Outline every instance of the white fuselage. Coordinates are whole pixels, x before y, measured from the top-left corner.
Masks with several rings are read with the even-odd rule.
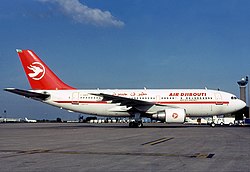
[[[211,116],[231,113],[243,108],[246,104],[242,100],[237,99],[235,95],[222,91],[202,89],[118,89],[102,90],[96,89],[98,90],[41,90],[31,91],[42,93],[46,92],[51,95],[48,99],[44,102],[51,105],[76,112],[101,116],[122,117],[130,117],[129,109],[130,107],[120,105],[120,103],[112,103],[112,101],[104,101],[103,97],[92,95],[95,94],[104,93],[110,95],[129,98],[147,102],[153,102],[159,105],[164,105],[175,108],[180,108],[185,109],[187,116]],[[147,109],[141,109],[145,111],[144,116],[149,116],[159,111],[159,107],[153,106]],[[162,106],[163,110],[166,106]]]

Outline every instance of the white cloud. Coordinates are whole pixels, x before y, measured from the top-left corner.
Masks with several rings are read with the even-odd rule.
[[[73,19],[75,22],[87,24],[91,24],[99,26],[111,26],[120,27],[124,26],[124,22],[121,21],[116,19],[115,18],[109,11],[103,11],[99,9],[95,8],[95,9],[89,7],[79,2],[79,0],[39,0],[40,2],[49,3],[54,3],[58,5],[66,15]]]

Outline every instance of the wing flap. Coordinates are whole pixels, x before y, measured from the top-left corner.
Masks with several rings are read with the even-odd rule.
[[[5,88],[4,90],[12,93],[27,97],[27,98],[31,98],[37,100],[43,101],[50,97],[50,95],[49,94],[41,93],[34,92],[26,90],[19,89],[13,88]]]

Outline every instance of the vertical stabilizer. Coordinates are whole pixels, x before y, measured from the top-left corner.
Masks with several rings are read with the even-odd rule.
[[[29,50],[22,50],[18,49],[16,50],[19,56],[23,66],[25,72],[29,82],[32,89],[37,90],[67,90],[76,89],[66,84],[55,75],[52,71],[33,51]]]

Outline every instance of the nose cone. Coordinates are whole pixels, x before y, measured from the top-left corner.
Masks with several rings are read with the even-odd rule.
[[[244,101],[240,100],[238,100],[237,105],[237,110],[240,110],[244,108],[245,106],[246,108],[246,103]]]

